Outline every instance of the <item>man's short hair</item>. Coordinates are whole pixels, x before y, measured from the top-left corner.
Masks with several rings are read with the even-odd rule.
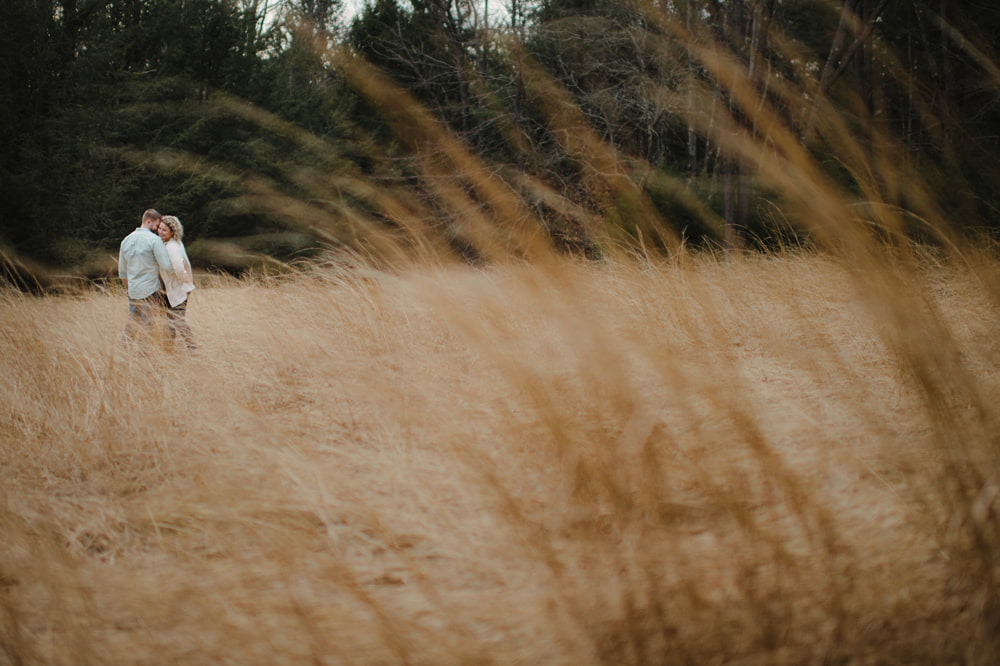
[[[146,210],[143,214],[142,219],[143,223],[147,220],[153,219],[158,220],[162,218],[161,214],[156,210],[151,208]]]

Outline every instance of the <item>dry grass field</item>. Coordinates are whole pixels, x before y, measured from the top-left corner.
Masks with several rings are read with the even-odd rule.
[[[1000,656],[998,512],[1000,508],[1000,302],[995,258],[891,260],[877,274],[816,254],[718,256],[681,253],[670,262],[572,261],[382,271],[331,267],[280,278],[201,279],[188,314],[201,348],[195,356],[158,347],[141,357],[120,346],[127,301],[119,288],[43,297],[0,295],[0,664],[467,664],[618,664],[995,663]]]

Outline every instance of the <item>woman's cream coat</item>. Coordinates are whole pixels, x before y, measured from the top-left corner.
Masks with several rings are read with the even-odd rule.
[[[183,243],[175,238],[166,242],[167,251],[174,273],[172,274],[161,272],[161,276],[170,306],[175,308],[187,299],[190,292],[195,289],[191,267]]]

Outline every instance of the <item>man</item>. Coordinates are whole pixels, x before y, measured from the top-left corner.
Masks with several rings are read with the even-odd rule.
[[[128,293],[129,303],[129,318],[125,330],[126,342],[135,341],[137,325],[147,336],[151,331],[156,319],[164,310],[162,287],[159,275],[161,271],[172,275],[173,271],[166,248],[156,232],[162,216],[156,210],[148,209],[143,214],[140,227],[131,232],[121,243],[119,255],[119,276],[123,281]]]

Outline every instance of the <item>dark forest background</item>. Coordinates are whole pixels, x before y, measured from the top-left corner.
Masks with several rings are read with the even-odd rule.
[[[118,244],[148,206],[181,217],[191,258],[200,266],[240,271],[262,255],[289,262],[327,244],[363,242],[364,229],[394,222],[356,183],[369,182],[375,191],[406,191],[436,228],[463,253],[460,215],[439,203],[447,194],[446,172],[430,180],[420,133],[389,97],[369,89],[377,69],[398,85],[532,210],[560,248],[593,254],[593,224],[641,231],[646,208],[625,205],[621,192],[595,181],[585,154],[606,151],[656,213],[685,242],[762,248],[809,239],[777,195],[758,182],[752,164],[718,140],[721,118],[736,117],[740,131],[766,139],[766,128],[736,109],[737,88],[725,84],[698,49],[709,43],[737,64],[750,89],[774,107],[831,177],[860,198],[898,210],[908,234],[922,235],[911,193],[878,165],[906,165],[921,177],[926,195],[967,234],[990,236],[1000,229],[998,149],[1000,145],[1000,72],[995,64],[1000,32],[1000,8],[991,0],[691,0],[631,2],[616,0],[372,0],[349,17],[339,0],[5,0],[0,6],[0,243],[7,266],[43,266],[91,276],[106,274]],[[826,99],[842,111],[840,119],[870,152],[860,163],[845,161],[813,112]]]

